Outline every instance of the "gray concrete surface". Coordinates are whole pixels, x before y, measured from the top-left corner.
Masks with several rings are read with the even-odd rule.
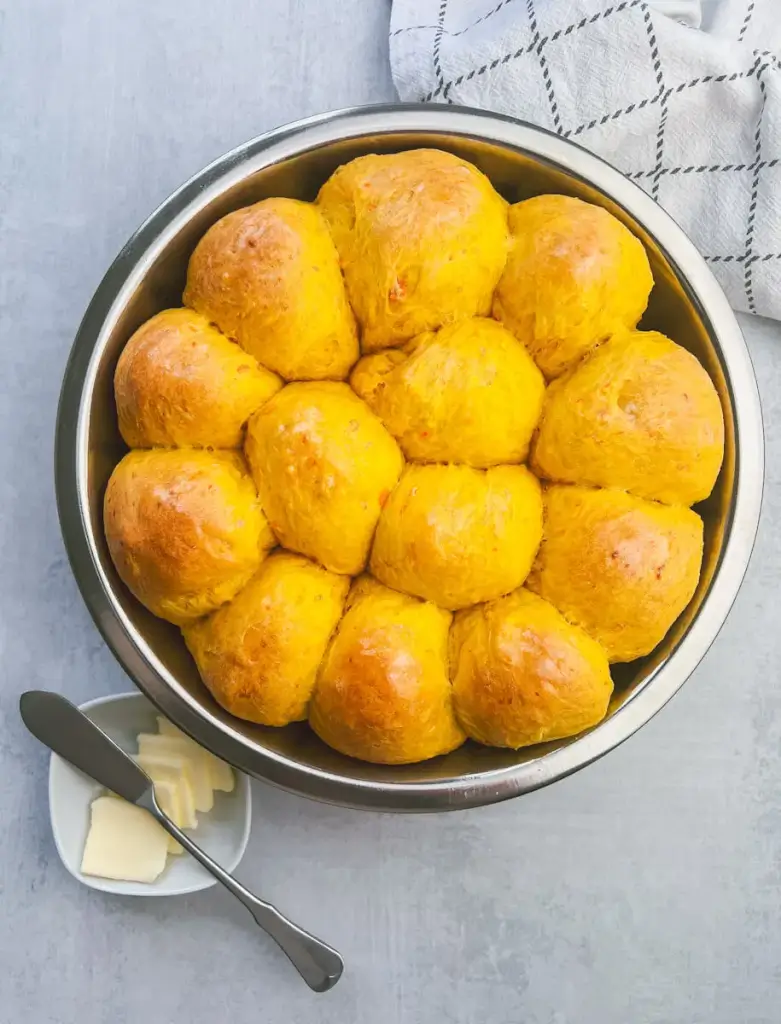
[[[336,991],[319,998],[306,991],[282,958],[221,891],[158,902],[106,897],[78,886],[59,864],[47,824],[46,755],[23,731],[15,709],[21,688],[46,685],[78,699],[129,688],[82,607],[61,546],[52,495],[52,444],[59,380],[77,322],[107,264],[139,221],[179,182],[219,153],[268,127],[322,109],[393,98],[386,58],[387,0],[155,0],[0,0],[0,854],[0,1024],[483,1024],[776,1024],[781,1018],[781,638],[778,583],[781,570],[781,328],[744,320],[763,394],[769,449],[765,518],[750,573],[729,622],[700,669],[670,706],[628,744],[595,766],[549,790],[493,809],[432,818],[367,815],[316,805],[255,785],[255,829],[241,876],[344,952],[348,971]]]

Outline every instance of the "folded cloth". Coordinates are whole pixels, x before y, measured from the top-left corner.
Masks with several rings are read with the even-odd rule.
[[[646,189],[685,230],[709,262],[735,308],[781,319],[781,0],[399,0],[394,0],[390,32],[391,67],[402,100],[462,104],[490,109],[541,125],[598,153]]]

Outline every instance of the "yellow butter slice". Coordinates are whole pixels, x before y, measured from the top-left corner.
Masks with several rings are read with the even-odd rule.
[[[153,883],[165,868],[168,846],[168,834],[147,811],[123,800],[106,795],[98,797],[91,805],[91,821],[81,865],[82,874],[115,880]]]
[[[232,792],[235,786],[235,776],[231,766],[201,746],[183,732],[175,725],[163,716],[157,716],[159,734],[185,740],[207,763],[210,776],[212,788],[217,791]]]
[[[178,787],[182,828],[195,829],[198,823],[196,815],[193,790],[188,777],[189,771],[183,770],[183,766],[187,767],[183,758],[176,755],[166,755],[161,753],[149,754],[139,754],[135,756],[136,763],[149,775],[155,785],[162,781],[169,781]]]
[[[148,733],[143,733],[138,736],[139,755],[154,755],[173,756],[182,758],[189,765],[189,777],[192,787],[196,811],[207,812],[213,808],[213,790],[207,764],[191,747],[186,740],[174,737]]]

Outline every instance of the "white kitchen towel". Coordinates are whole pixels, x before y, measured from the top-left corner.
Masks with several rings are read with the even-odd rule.
[[[685,230],[709,262],[736,308],[781,320],[781,0],[474,0],[393,0],[389,50],[396,87],[402,100],[462,104],[498,111],[543,126],[598,153],[645,188]]]

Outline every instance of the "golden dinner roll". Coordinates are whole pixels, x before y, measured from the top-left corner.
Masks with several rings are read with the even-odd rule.
[[[710,377],[693,355],[658,332],[624,332],[609,339],[571,372],[552,383],[546,395],[543,416],[533,455],[533,468],[542,476],[552,480],[622,488],[640,496],[673,504],[691,505],[706,498],[711,493],[720,469],[724,447],[724,427],[720,400]]]
[[[511,334],[494,320],[473,317],[441,328],[438,332],[419,335],[402,350],[391,349],[363,357],[353,370],[349,383],[380,417],[409,459],[426,462],[455,462],[480,467],[519,462],[527,456],[529,442],[540,415],[544,392],[544,379],[526,350]]]
[[[249,416],[282,386],[282,381],[222,334],[203,316],[188,309],[168,309],[151,318],[134,333],[120,355],[114,378],[115,397],[121,435],[129,447],[140,448],[160,446],[233,448],[242,446],[244,424]]]
[[[544,533],[538,559],[526,585],[556,607],[571,623],[578,625],[603,646],[611,662],[627,662],[651,652],[692,598],[699,578],[703,547],[703,523],[699,516],[688,508],[650,502],[619,490],[553,485],[544,492]]]
[[[451,616],[436,606],[385,588],[368,576],[357,580],[349,596],[347,608],[322,663],[310,705],[309,722],[322,741],[344,754],[374,763],[401,764],[422,761],[455,749],[466,739],[453,713],[451,684],[448,675],[448,632]]]
[[[401,473],[403,458],[397,444],[366,404],[355,395],[346,383],[312,382],[287,385],[249,420],[245,451],[260,494],[262,505],[282,546],[309,556],[333,572],[354,575],[363,570],[380,511]]]
[[[356,325],[347,298],[336,251],[321,212],[312,204],[284,198],[271,198],[231,213],[216,222],[200,240],[189,262],[184,303],[212,320],[262,364],[288,380],[345,379],[358,356]]]
[[[450,635],[450,658],[456,716],[470,738],[487,745],[516,749],[530,745],[573,736],[598,723],[605,716],[613,687],[605,651],[579,627],[570,625],[552,605],[522,588],[503,598],[457,613]]]
[[[254,574],[274,541],[243,459],[239,453],[176,449],[129,452],[115,468],[108,483],[104,503],[104,526],[110,554],[121,578],[141,603],[156,615],[180,626],[209,612],[231,599]]]
[[[523,466],[503,466],[482,470],[456,465],[409,465],[385,505],[379,521],[371,556],[371,571],[380,581],[395,589],[427,599],[451,611],[504,595],[522,584],[532,565],[542,534],[542,506],[540,486],[536,478]]]
[[[329,224],[340,257],[350,300],[362,329],[363,352],[397,346],[422,333],[464,317],[490,314],[492,296],[505,262],[508,242],[507,205],[484,175],[472,165],[451,154],[436,150],[421,149],[392,154],[362,156],[340,167],[321,188],[317,201]]]
[[[282,552],[269,555],[253,578],[227,605],[182,630],[203,680],[217,702],[234,716],[263,725],[280,726],[305,719],[316,674],[330,637],[339,620],[350,583],[349,577],[335,575],[301,556]]]
[[[636,325],[646,307],[653,282],[650,266],[643,244],[622,223],[604,209],[564,195],[541,195],[511,206],[509,216],[511,235],[510,253],[494,299],[493,313],[525,344],[547,378],[555,378],[611,334]]]

